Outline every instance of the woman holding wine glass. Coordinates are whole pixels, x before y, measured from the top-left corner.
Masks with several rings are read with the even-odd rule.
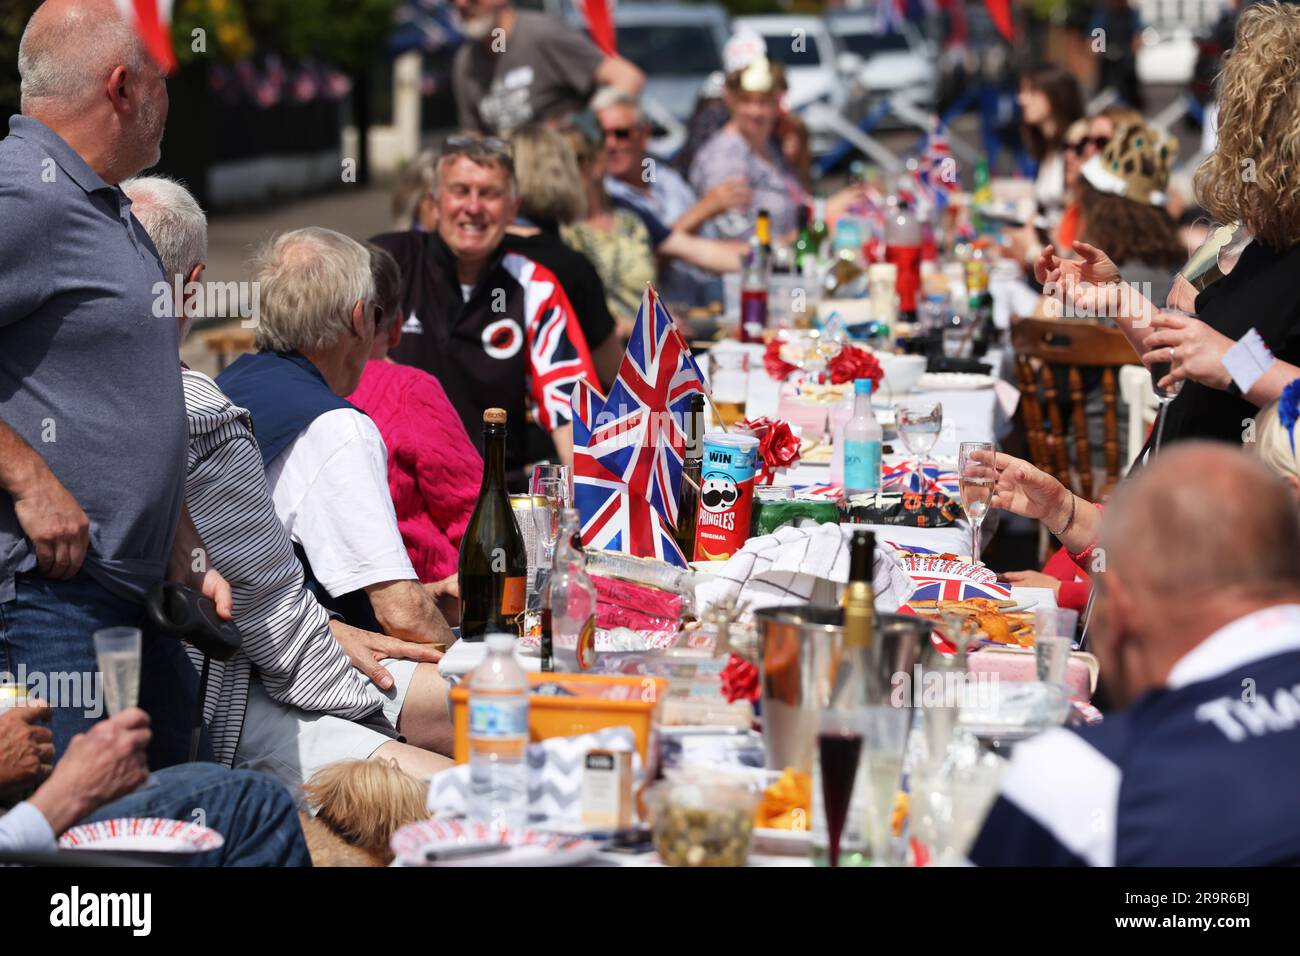
[[[1238,340],[1253,326],[1276,357],[1300,366],[1300,134],[1300,57],[1300,8],[1269,1],[1248,6],[1238,17],[1235,43],[1227,55],[1219,86],[1219,135],[1216,148],[1196,173],[1199,203],[1218,224],[1241,223],[1253,237],[1230,273],[1203,290],[1195,299],[1196,318],[1152,316],[1158,310],[1143,296],[1124,283],[1119,269],[1104,251],[1076,242],[1079,261],[1062,260],[1049,245],[1034,266],[1037,280],[1056,284],[1079,305],[1110,304],[1104,313],[1115,319],[1140,356],[1151,352],[1146,340],[1163,344],[1167,337],[1154,337],[1156,330],[1173,328],[1206,341],[1210,330],[1229,340]],[[1190,380],[1166,409],[1163,443],[1199,437],[1240,443],[1244,420],[1254,416],[1254,406],[1245,398]],[[1181,343],[1159,345],[1175,370],[1181,362]]]
[[[1043,522],[1063,547],[1048,561],[1043,571],[1008,572],[1004,576],[1008,582],[1018,586],[1048,588],[1056,593],[1058,606],[1083,612],[1090,592],[1089,573],[1093,570],[1092,546],[1097,541],[1103,507],[1077,496],[1056,479],[1028,462],[1010,455],[989,450],[976,450],[971,458],[996,474],[988,506]]]

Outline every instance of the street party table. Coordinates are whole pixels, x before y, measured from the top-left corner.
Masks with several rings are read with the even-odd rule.
[[[1002,378],[972,388],[914,391],[893,397],[892,405],[901,400],[931,400],[943,403],[943,427],[929,459],[945,471],[954,471],[960,442],[997,440],[1009,433],[1019,394]],[[969,561],[970,529],[964,517],[946,527],[918,527],[867,525],[884,545],[894,549],[895,556],[914,563],[909,565],[914,583],[924,580],[917,575],[930,574],[930,561],[944,563],[940,556],[947,554]],[[762,365],[762,348],[752,349],[744,415],[750,418],[777,416],[782,384],[769,376]],[[756,831],[748,862],[750,866],[811,866],[806,843],[792,848],[787,841],[773,840],[771,831]],[[802,463],[776,476],[776,485],[819,488],[818,493],[834,494],[829,464]],[[461,644],[453,646],[440,664],[443,675],[454,681],[475,667],[481,657],[481,646]],[[585,866],[662,866],[657,852],[627,853],[604,849],[586,858]],[[1048,589],[1010,587],[1010,598],[1022,608],[1055,608],[1055,595]],[[886,428],[885,442],[895,452],[883,458],[885,466],[896,466],[907,459],[891,428]],[[537,670],[537,659],[525,653],[518,655],[527,670]],[[992,514],[983,527],[988,536],[996,528],[996,517]],[[888,402],[877,400],[878,414],[887,419]],[[990,356],[994,369],[1000,372],[1003,364],[998,356]],[[800,562],[800,573],[822,575]],[[710,568],[699,568],[701,574],[710,574]],[[718,430],[718,424],[711,423],[709,431]]]

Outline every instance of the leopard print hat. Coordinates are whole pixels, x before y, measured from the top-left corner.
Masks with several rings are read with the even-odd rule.
[[[1140,123],[1120,127],[1102,153],[1091,158],[1083,166],[1081,172],[1088,183],[1099,191],[1124,197],[1143,204],[1163,207],[1167,201],[1167,187],[1178,144],[1175,138]]]

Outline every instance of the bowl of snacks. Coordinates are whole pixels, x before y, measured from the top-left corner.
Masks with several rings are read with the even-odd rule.
[[[759,788],[746,776],[692,768],[668,773],[668,777],[650,789],[647,799],[652,819],[654,846],[662,862],[671,866],[708,867],[733,867],[746,865],[750,848],[755,810],[760,798]]]

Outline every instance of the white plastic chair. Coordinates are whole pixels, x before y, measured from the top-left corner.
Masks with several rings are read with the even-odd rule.
[[[1128,407],[1127,447],[1128,451],[1128,465],[1130,468],[1143,447],[1148,432],[1157,417],[1158,401],[1152,386],[1150,373],[1143,365],[1128,365],[1119,370],[1119,388],[1121,396]]]

